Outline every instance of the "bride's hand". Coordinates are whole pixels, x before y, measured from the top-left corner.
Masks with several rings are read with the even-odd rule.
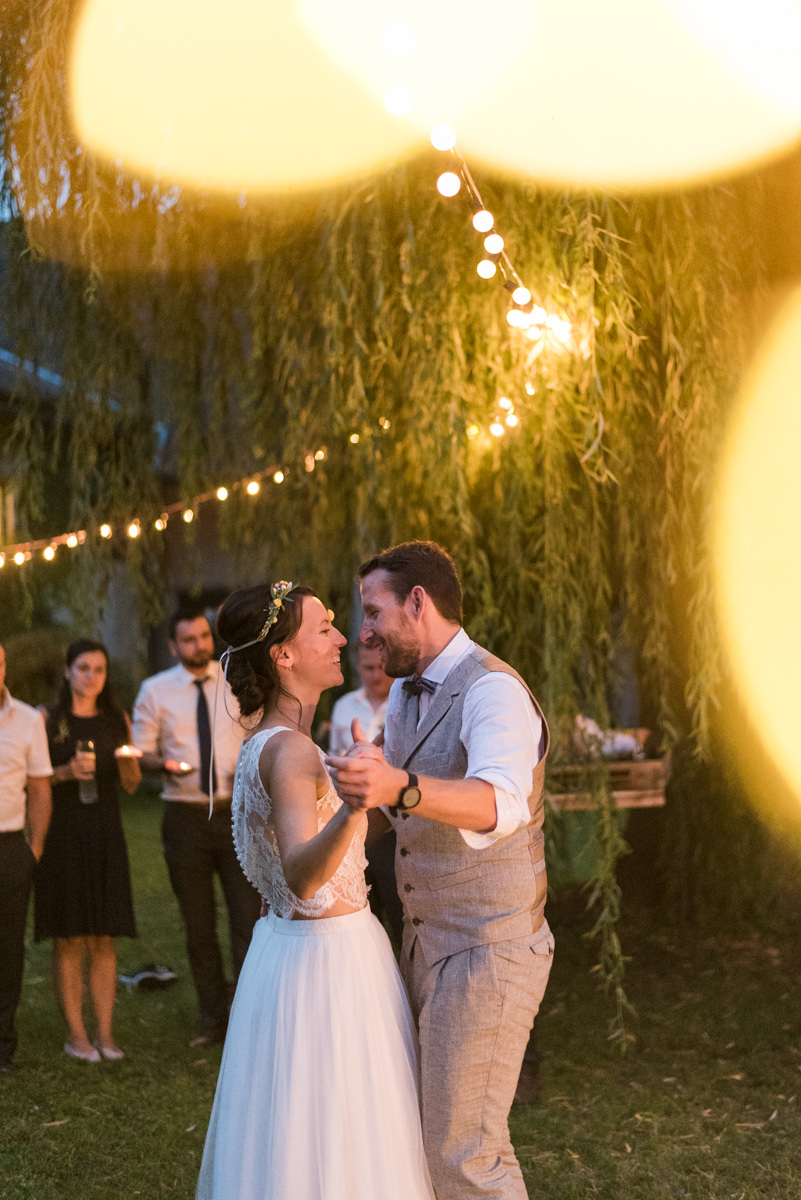
[[[383,758],[382,750],[374,743],[367,739],[360,725],[359,718],[352,720],[351,729],[353,743],[344,753],[344,757],[364,757]]]

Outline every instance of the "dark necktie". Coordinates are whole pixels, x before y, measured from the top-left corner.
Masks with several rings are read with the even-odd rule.
[[[199,781],[200,791],[209,796],[209,779],[211,759],[211,731],[208,705],[203,689],[204,679],[198,679],[194,681],[198,690],[196,710],[199,748],[200,752]],[[212,790],[216,791],[217,786],[216,769],[212,774]]]
[[[432,695],[436,690],[437,684],[428,679],[419,675],[414,675],[410,678],[405,680],[402,684],[403,691],[412,696],[419,696],[424,691]]]

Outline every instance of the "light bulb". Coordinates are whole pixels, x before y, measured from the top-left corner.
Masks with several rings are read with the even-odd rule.
[[[530,396],[535,395],[535,386],[530,382],[526,382],[525,387],[526,393]]]
[[[478,436],[479,432],[479,428],[476,424],[471,424],[466,431],[467,437],[472,440]]]
[[[140,528],[138,522],[134,521],[129,525],[127,530],[129,537],[134,538],[138,537],[140,532]]]
[[[256,480],[251,480],[247,485],[246,490],[248,494],[252,496],[257,494],[260,490],[260,483]]]
[[[2,569],[5,565],[5,556],[4,554],[0,554],[0,569]]]
[[[519,286],[513,293],[512,298],[515,303],[522,306],[527,305],[531,300],[531,295],[530,290],[523,286]]]
[[[432,129],[430,136],[431,143],[437,150],[444,151],[448,151],[452,149],[456,142],[456,133],[453,127],[447,124],[439,124]]]
[[[496,273],[496,264],[492,261],[488,259],[482,259],[478,264],[476,269],[479,276],[485,279],[491,279]]]
[[[162,517],[155,519],[154,526],[157,531],[163,531],[166,527],[166,520]]]
[[[507,321],[513,328],[523,328],[528,324],[526,315],[517,309],[510,309],[505,316]]]
[[[22,551],[17,551],[14,556],[14,561],[16,565],[22,565],[25,561],[25,555]]]
[[[109,524],[105,523],[101,525],[99,530],[100,536],[106,539],[110,538],[112,534],[112,530]]]
[[[487,233],[493,228],[494,220],[493,214],[484,208],[475,213],[472,220],[473,225],[476,231],[482,233]]]
[[[216,494],[217,498],[221,501],[225,501],[228,497],[229,493],[227,487],[222,486],[217,489]]]
[[[501,423],[496,420],[490,426],[490,432],[493,436],[498,437],[502,436],[505,432],[504,427]]]
[[[503,238],[498,233],[490,233],[484,240],[484,247],[488,254],[500,254],[504,246]]]
[[[513,408],[513,404],[511,400],[504,396],[499,399],[499,407],[505,410],[510,410]]]
[[[326,449],[319,449],[314,455],[315,461],[324,461],[326,457]]]
[[[506,425],[510,427],[515,427],[519,424],[519,419],[517,415],[513,413],[509,413],[506,418]]]
[[[412,92],[405,85],[393,85],[385,92],[383,100],[385,108],[393,115],[402,116],[407,114],[413,106],[414,100]]]
[[[307,473],[312,473],[315,469],[315,457],[311,454],[307,454],[304,461],[305,469]]]
[[[545,323],[547,319],[547,314],[545,310],[539,306],[534,306],[529,316],[529,320],[531,324],[536,324],[540,325]]]
[[[67,538],[66,544],[70,548],[75,548],[78,544],[78,537],[74,534],[70,534]]]
[[[188,524],[192,522],[194,518],[194,514],[193,509],[189,508],[183,511],[183,518],[184,522]]]
[[[414,50],[416,39],[413,29],[407,24],[403,22],[393,22],[385,27],[380,34],[380,43],[383,50],[391,56],[398,58],[407,56]]]
[[[281,470],[277,470],[273,475],[273,480],[277,485],[283,482],[285,477],[283,472]]]
[[[437,181],[437,190],[445,197],[449,198],[455,196],[459,191],[461,187],[461,180],[459,176],[453,172],[448,171],[440,175]]]
[[[390,428],[391,424],[390,420],[386,418],[379,418],[379,424],[382,429],[386,431]]]
[[[43,554],[44,558],[48,561],[52,561],[55,556],[55,550],[53,546],[49,545],[44,549]]]
[[[359,433],[354,433],[350,435],[349,440],[351,444],[358,444],[360,437]]]

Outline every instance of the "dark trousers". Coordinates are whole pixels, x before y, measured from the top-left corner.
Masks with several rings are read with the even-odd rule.
[[[0,833],[0,1065],[11,1063],[17,1044],[15,1017],[20,998],[24,963],[24,939],[27,909],[35,859],[22,831]]]
[[[403,908],[398,894],[395,871],[396,836],[394,830],[388,830],[366,849],[367,866],[365,877],[370,888],[369,901],[371,909],[387,928],[399,954],[401,948],[403,931]]]
[[[226,1024],[230,996],[216,926],[214,875],[219,875],[228,912],[233,972],[237,979],[249,945],[253,927],[260,913],[261,901],[257,892],[247,880],[238,861],[233,843],[230,806],[216,810],[210,819],[205,805],[166,801],[162,826],[163,849],[170,879],[185,924],[187,952],[198,999],[202,1027],[206,1030],[218,1029]]]

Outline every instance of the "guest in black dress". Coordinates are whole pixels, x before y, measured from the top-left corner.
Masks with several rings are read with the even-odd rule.
[[[90,1062],[124,1057],[112,1035],[112,1015],[117,979],[115,936],[136,936],[128,859],[119,806],[118,783],[133,794],[142,776],[136,757],[120,756],[119,749],[131,743],[130,722],[115,700],[107,678],[108,654],[102,643],[82,638],[69,646],[62,690],[55,705],[44,710],[53,772],[53,815],[35,883],[35,940],[53,939],[53,968],[60,1004],[69,1028],[64,1050],[68,1056]],[[88,967],[88,988],[96,1019],[96,1038],[90,1042],[83,1016],[86,963]]]

